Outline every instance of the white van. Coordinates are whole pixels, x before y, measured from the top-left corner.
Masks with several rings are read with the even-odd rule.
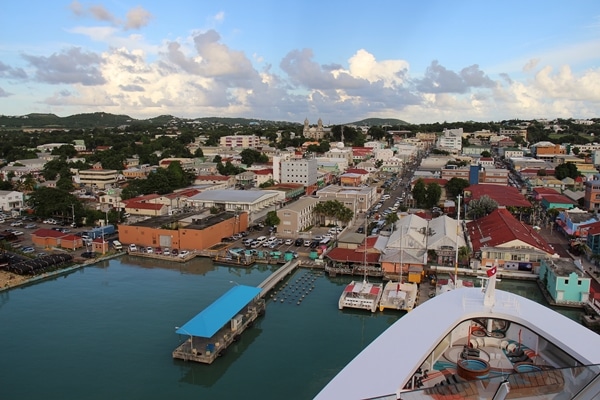
[[[119,241],[115,240],[112,243],[113,248],[118,251],[121,251],[122,249],[122,245]]]
[[[256,242],[263,243],[266,239],[267,241],[267,237],[265,236],[260,236],[254,240],[258,241]]]

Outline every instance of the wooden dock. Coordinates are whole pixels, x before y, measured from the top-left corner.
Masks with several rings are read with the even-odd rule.
[[[280,268],[275,271],[258,286],[262,289],[259,295],[252,301],[245,306],[236,316],[237,320],[235,322],[231,321],[220,329],[215,335],[209,338],[194,336],[192,335],[184,342],[175,349],[172,354],[173,358],[187,361],[191,361],[208,364],[213,363],[219,356],[223,355],[229,345],[238,340],[240,335],[248,328],[252,326],[254,322],[257,318],[265,313],[266,305],[264,298],[271,289],[301,264],[298,260],[293,260],[288,262]]]

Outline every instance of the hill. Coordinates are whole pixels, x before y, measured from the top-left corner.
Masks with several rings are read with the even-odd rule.
[[[162,115],[148,119],[135,119],[125,115],[117,115],[109,113],[100,112],[92,113],[78,114],[65,117],[60,117],[54,114],[46,114],[36,113],[20,116],[12,116],[0,115],[0,128],[7,129],[78,129],[111,128],[126,125],[142,125],[163,126],[172,123],[196,123],[219,124],[231,126],[239,125],[242,126],[249,126],[253,125],[266,126],[299,125],[299,123],[295,123],[280,121],[269,121],[263,120],[242,118],[210,117],[194,118],[190,119],[180,118],[169,115]]]
[[[389,118],[369,118],[358,121],[349,123],[347,124],[357,125],[362,126],[360,125],[373,126],[382,126],[387,125],[391,126],[406,125],[412,125],[405,121],[399,119]]]

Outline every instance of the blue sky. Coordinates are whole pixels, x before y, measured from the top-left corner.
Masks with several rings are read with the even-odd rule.
[[[562,1],[356,1],[352,0],[298,1],[154,1],[104,0],[98,1],[22,1],[4,1],[0,9],[0,113],[11,116],[45,111],[64,116],[78,113],[102,111],[146,118],[167,114],[183,117],[226,116],[301,122],[306,118],[333,124],[349,122],[371,117],[398,118],[413,123],[474,120],[487,121],[517,118],[600,118],[600,2],[583,0],[570,3]]]

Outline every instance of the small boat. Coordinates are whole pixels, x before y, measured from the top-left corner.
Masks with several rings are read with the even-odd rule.
[[[352,281],[346,286],[339,299],[338,305],[340,310],[347,308],[353,308],[369,310],[372,312],[376,311],[383,292],[383,284],[375,284],[367,282],[366,275],[363,281]]]
[[[417,285],[413,283],[402,283],[394,281],[390,281],[384,286],[383,293],[379,302],[379,307],[380,311],[387,309],[402,310],[409,311],[414,308],[418,291]]]

